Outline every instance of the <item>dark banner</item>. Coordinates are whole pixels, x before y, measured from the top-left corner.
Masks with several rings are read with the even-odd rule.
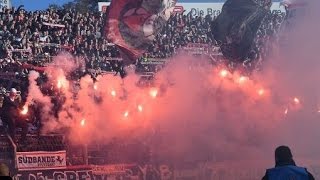
[[[212,24],[212,29],[214,37],[217,41],[221,42],[221,48],[223,55],[227,58],[231,60],[238,61],[243,61],[247,58],[250,51],[256,34],[264,18],[270,10],[270,4],[266,4],[265,6],[261,6],[252,0],[227,0],[223,6],[221,14],[217,18]]]

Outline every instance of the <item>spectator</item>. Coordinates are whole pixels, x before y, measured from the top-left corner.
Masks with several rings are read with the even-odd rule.
[[[261,179],[264,180],[282,180],[286,179],[305,180],[314,180],[314,178],[312,174],[308,172],[306,168],[298,167],[295,163],[290,149],[286,146],[279,146],[275,151],[275,168],[269,169],[267,170],[265,176]]]
[[[10,92],[10,93],[9,97],[5,97],[3,102],[2,111],[3,109],[2,117],[3,123],[7,125],[9,129],[9,133],[12,139],[16,142],[17,142],[16,137],[16,132],[17,126],[22,128],[22,142],[25,142],[26,137],[28,129],[27,123],[26,121],[19,118],[20,110],[19,112],[19,107],[21,104],[20,100],[22,99],[18,96],[17,91],[16,89],[12,88]]]
[[[0,163],[0,177],[6,177],[10,176],[10,172],[8,166],[2,163]]]

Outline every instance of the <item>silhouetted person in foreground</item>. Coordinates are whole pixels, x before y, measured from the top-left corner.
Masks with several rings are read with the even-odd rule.
[[[306,168],[300,167],[295,165],[291,151],[288,146],[279,146],[275,151],[275,167],[267,170],[265,176],[261,179],[264,180],[314,180],[314,178],[312,174],[308,172]]]

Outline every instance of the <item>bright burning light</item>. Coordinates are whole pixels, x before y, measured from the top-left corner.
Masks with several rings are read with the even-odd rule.
[[[116,91],[114,90],[112,90],[110,94],[114,97],[116,96]]]
[[[62,81],[60,80],[58,80],[57,85],[58,89],[61,89],[62,87]]]
[[[248,78],[244,76],[241,76],[238,81],[240,84],[244,83]]]
[[[22,115],[26,115],[28,112],[28,106],[26,104],[23,108],[23,110],[21,112]]]
[[[151,89],[150,91],[150,95],[152,98],[156,98],[158,94],[158,90],[156,89]]]
[[[264,89],[260,89],[258,92],[258,93],[260,96],[264,95],[265,92]]]
[[[222,77],[226,77],[228,75],[228,71],[224,69],[220,71],[220,76]]]
[[[288,108],[286,108],[284,112],[285,115],[289,114],[288,113]]]
[[[138,105],[138,111],[141,112],[143,111],[143,106],[142,105]]]
[[[124,117],[127,118],[129,115],[129,111],[127,111],[124,113]]]
[[[300,104],[300,100],[296,97],[294,99],[294,103],[296,104]]]
[[[98,87],[95,83],[93,88],[95,89],[93,90],[96,90],[98,89]]]
[[[86,120],[84,119],[82,119],[80,123],[81,126],[85,126]]]

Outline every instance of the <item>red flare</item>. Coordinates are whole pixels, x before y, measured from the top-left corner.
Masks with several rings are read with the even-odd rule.
[[[85,126],[86,120],[84,119],[82,119],[80,123],[81,126]]]
[[[24,109],[20,112],[22,115],[26,115],[28,112],[28,106],[26,104],[23,108]]]
[[[116,92],[117,91],[113,90],[110,92],[111,96],[115,97],[116,96]]]
[[[263,96],[265,92],[264,89],[260,89],[258,92],[259,95],[262,96]]]
[[[124,113],[124,117],[127,118],[129,115],[129,111],[125,111]]]
[[[249,77],[241,76],[238,81],[240,84],[244,83],[248,78]]]
[[[158,90],[156,89],[151,89],[149,93],[151,94],[149,95],[153,98],[156,98],[158,94]]]
[[[224,70],[221,70],[219,74],[220,74],[220,76],[224,78],[225,77],[227,76],[229,72],[227,70],[223,69]]]
[[[294,99],[294,103],[296,104],[300,104],[300,100],[296,97]]]

